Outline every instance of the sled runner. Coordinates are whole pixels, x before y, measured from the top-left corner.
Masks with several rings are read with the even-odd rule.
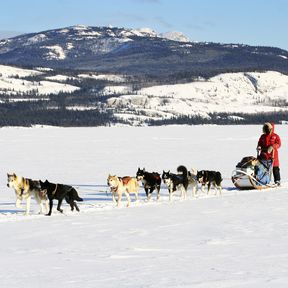
[[[273,160],[261,160],[256,158],[252,156],[248,156],[243,158],[236,166],[236,169],[232,173],[232,181],[234,185],[238,188],[243,190],[248,189],[262,189],[274,187],[276,185],[270,184],[273,166]]]

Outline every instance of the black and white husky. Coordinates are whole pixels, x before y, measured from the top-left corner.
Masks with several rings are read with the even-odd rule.
[[[161,178],[160,174],[156,172],[152,172],[152,173],[145,171],[145,168],[141,169],[139,167],[137,173],[136,171],[136,176],[137,180],[142,182],[144,189],[146,193],[147,199],[150,200],[152,192],[156,189],[157,193],[157,201],[160,197],[160,194]]]
[[[176,174],[170,173],[170,169],[168,172],[163,171],[162,178],[164,183],[166,184],[169,191],[169,200],[172,201],[172,195],[176,190],[180,190],[181,192],[181,198],[186,199],[187,195],[188,179],[187,174],[188,176],[188,172],[186,167],[182,165],[177,168],[177,170],[178,174]]]
[[[213,185],[215,189],[215,194],[216,196],[218,191],[220,196],[222,194],[222,190],[221,183],[223,179],[221,173],[218,171],[202,170],[197,172],[197,181],[202,184],[201,190],[204,192],[204,188],[207,184],[207,195],[208,195],[210,191],[211,185]]]

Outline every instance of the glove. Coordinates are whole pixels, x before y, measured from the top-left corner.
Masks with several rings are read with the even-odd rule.
[[[272,153],[274,149],[273,146],[269,146],[267,150],[267,151],[269,154]]]

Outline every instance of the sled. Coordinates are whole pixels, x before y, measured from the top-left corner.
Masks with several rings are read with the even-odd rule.
[[[252,156],[248,156],[243,158],[236,166],[236,169],[232,173],[232,178],[231,176],[232,181],[236,188],[243,190],[254,189],[260,190],[263,189],[275,187],[275,184],[270,184],[271,180],[273,165],[273,160],[261,160]]]

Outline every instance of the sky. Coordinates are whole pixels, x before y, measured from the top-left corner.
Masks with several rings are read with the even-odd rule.
[[[159,33],[171,31],[181,31],[193,41],[204,41],[222,43],[230,43],[277,47],[288,50],[288,39],[286,30],[288,26],[288,0],[48,0],[5,0],[0,2],[0,34],[2,38],[24,33],[37,32],[81,24],[91,26],[106,26],[110,25],[118,27],[133,28],[149,27]]]

